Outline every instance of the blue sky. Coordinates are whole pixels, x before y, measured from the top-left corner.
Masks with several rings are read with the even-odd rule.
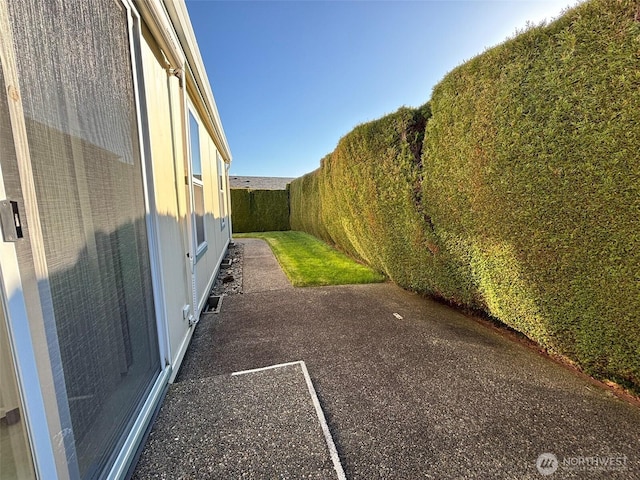
[[[428,101],[434,86],[456,66],[512,36],[529,21],[534,23],[555,18],[566,8],[576,4],[576,0],[429,1],[244,1],[186,0],[187,6],[233,157],[231,175],[298,177],[317,168],[321,158],[332,151],[340,139],[358,124],[378,118],[403,106],[418,106]]]

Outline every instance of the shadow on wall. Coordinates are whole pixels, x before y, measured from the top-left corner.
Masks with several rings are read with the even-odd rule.
[[[61,431],[56,434],[60,447],[64,444],[71,462],[76,457],[82,477],[96,474],[104,468],[140,407],[160,371],[161,366],[157,340],[156,316],[151,278],[145,220],[139,219],[121,226],[111,233],[97,231],[93,235],[96,248],[84,248],[59,263],[60,258],[48,258],[49,278],[38,281],[38,290],[42,302],[48,353],[53,371],[61,374],[54,379],[53,391],[44,392],[57,398],[61,417]],[[29,225],[23,222],[24,239],[15,244],[23,261],[30,259]],[[32,275],[28,264],[23,266],[26,278]]]
[[[147,220],[140,218],[120,226],[113,232],[92,232],[92,246],[73,252],[66,258],[47,258],[49,277],[38,282],[38,290],[42,300],[48,352],[53,371],[60,374],[55,381],[55,392],[44,392],[56,396],[61,409],[62,430],[55,436],[66,448],[70,461],[77,457],[81,476],[94,476],[103,470],[120,444],[160,373],[161,365],[158,342],[157,321],[147,235]],[[29,226],[26,220],[23,224],[24,238],[16,243],[22,263],[30,260]],[[161,215],[160,223],[178,228],[177,219]],[[176,278],[164,278],[168,286],[184,280],[179,272],[175,272]],[[185,327],[178,311],[168,322],[179,318],[178,326]],[[183,341],[183,334],[176,340]]]
[[[142,182],[142,173],[138,158],[125,159],[90,142],[27,118],[27,129],[47,265],[48,279],[38,281],[38,290],[42,301],[49,358],[54,372],[59,373],[51,395],[56,395],[61,409],[62,430],[55,437],[65,446],[72,462],[77,458],[82,476],[92,476],[102,470],[126,430],[160,371],[157,330]],[[169,312],[169,329],[173,327],[173,318],[181,319],[169,338],[182,343],[185,329],[180,308],[190,302],[190,281],[184,243],[185,219],[170,215],[160,215],[158,220],[160,248],[170,248],[163,253],[164,282],[174,287],[167,289],[167,306],[176,310]],[[15,244],[24,279],[34,278],[34,262],[30,240],[29,218],[25,211],[15,153],[10,148],[2,155],[2,169],[8,198],[18,200],[24,237]],[[217,259],[216,240],[210,238],[207,265],[212,275]],[[220,219],[208,214],[206,218],[207,230],[222,235]],[[6,117],[2,124],[2,131],[9,128]]]

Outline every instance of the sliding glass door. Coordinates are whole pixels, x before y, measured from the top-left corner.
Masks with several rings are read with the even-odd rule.
[[[81,479],[97,478],[115,457],[161,369],[152,286],[143,175],[137,108],[131,31],[137,25],[126,5],[118,0],[69,1],[65,0],[25,0],[5,2],[12,31],[3,33],[2,42],[10,41],[15,55],[16,98],[21,102],[22,117],[2,111],[1,137],[16,142],[9,154],[2,153],[2,172],[7,194],[20,205],[25,237],[17,242],[21,271],[37,281],[62,428],[60,436],[51,441],[65,443],[69,463]],[[3,88],[12,82],[2,77]]]

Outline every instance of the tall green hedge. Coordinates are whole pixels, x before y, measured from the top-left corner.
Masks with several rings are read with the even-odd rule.
[[[336,150],[322,160],[321,168],[296,180],[291,183],[291,229],[307,231],[335,245],[387,275],[400,285],[416,290],[444,296],[443,289],[453,293],[460,281],[450,267],[449,255],[445,252],[440,253],[432,223],[423,207],[421,183],[422,160],[421,153],[426,123],[431,114],[429,103],[418,109],[403,108],[379,120],[360,125],[339,141]]]
[[[321,201],[319,180],[321,180],[321,174],[317,169],[316,171],[298,178],[289,184],[290,202],[290,225],[292,230],[305,231],[319,238],[326,240],[330,238],[328,234],[324,223],[322,219],[323,206]],[[320,162],[324,165],[324,159]]]
[[[274,231],[290,230],[289,217],[289,194],[288,190],[231,189],[232,221],[233,233],[240,233]]]
[[[465,306],[478,307],[552,351],[570,358],[590,373],[640,389],[640,99],[640,27],[637,1],[592,0],[571,10],[548,26],[536,27],[456,68],[435,87],[428,109],[407,109],[353,129],[323,161],[320,169],[291,183],[291,225],[318,235],[369,262],[406,288],[435,295]],[[428,118],[426,129],[418,128]],[[415,154],[422,144],[422,155]]]

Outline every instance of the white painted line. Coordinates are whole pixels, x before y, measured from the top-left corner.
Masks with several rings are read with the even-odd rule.
[[[290,362],[254,369],[234,372],[230,375],[235,376],[258,372],[283,367],[296,365],[300,366],[306,382],[318,420],[322,429],[329,452],[332,461],[337,475],[338,480],[347,480],[334,442],[332,437],[318,398],[304,361],[298,361],[294,362]]]
[[[230,374],[233,376],[241,375],[245,374],[258,372],[277,368],[295,365],[302,363],[299,361],[294,361],[296,362],[291,362],[285,363],[259,368],[234,372]]]
[[[325,438],[335,470],[336,470],[338,480],[346,480],[346,477],[332,437],[330,432],[323,412],[321,407],[314,387],[311,380],[304,361],[300,361],[301,366],[316,412],[319,421],[324,434]]]

